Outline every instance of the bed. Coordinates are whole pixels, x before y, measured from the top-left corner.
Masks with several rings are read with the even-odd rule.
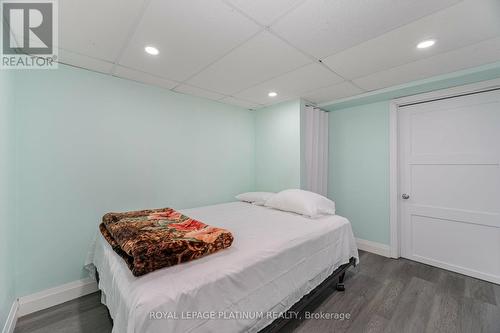
[[[138,278],[133,276],[122,258],[116,254],[100,234],[97,238],[91,259],[99,277],[99,288],[102,292],[102,302],[107,306],[114,323],[113,333],[146,332],[150,333],[171,332],[257,332],[279,319],[279,315],[289,309],[305,295],[309,293],[342,266],[358,261],[358,253],[350,224],[346,218],[334,215],[313,219],[306,218],[299,215],[241,202],[229,203],[183,210],[182,213],[211,225],[228,229],[234,234],[232,247],[199,259],[153,272]]]

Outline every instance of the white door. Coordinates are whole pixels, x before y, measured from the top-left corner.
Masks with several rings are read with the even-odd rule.
[[[401,226],[401,249],[403,257],[500,284],[500,90],[489,91],[401,107],[399,111],[399,185],[399,207]]]

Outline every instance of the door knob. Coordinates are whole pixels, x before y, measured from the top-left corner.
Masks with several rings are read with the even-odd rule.
[[[404,193],[403,195],[402,193],[402,198],[406,200],[410,198],[410,196],[408,194]]]

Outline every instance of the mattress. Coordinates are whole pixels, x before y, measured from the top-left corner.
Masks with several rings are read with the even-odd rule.
[[[183,210],[182,213],[198,220],[230,230],[234,236],[233,245],[229,248],[196,260],[159,270],[140,277],[134,277],[121,257],[116,254],[102,236],[98,235],[91,260],[99,273],[99,287],[103,293],[103,302],[108,308],[114,322],[113,333],[208,332],[256,332],[268,325],[306,294],[315,288],[336,269],[353,257],[358,261],[358,252],[349,221],[345,218],[337,215],[313,219],[306,218],[299,215],[241,202],[236,202]]]

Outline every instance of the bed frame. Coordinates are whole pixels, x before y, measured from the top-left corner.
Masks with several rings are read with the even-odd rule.
[[[348,263],[341,266],[336,270],[318,286],[308,294],[304,296],[288,310],[286,311],[284,315],[274,321],[269,325],[260,331],[258,333],[270,333],[281,332],[283,328],[287,325],[294,323],[298,324],[303,320],[305,311],[308,310],[313,311],[314,309],[329,293],[324,293],[327,289],[331,288],[334,283],[336,291],[345,291],[344,280],[347,269],[352,266],[355,267],[356,261],[354,257],[351,257]]]

